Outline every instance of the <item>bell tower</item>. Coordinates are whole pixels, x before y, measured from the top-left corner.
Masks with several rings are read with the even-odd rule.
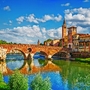
[[[38,39],[37,45],[40,45],[40,41]]]
[[[65,19],[64,19],[62,27],[62,38],[65,38],[66,34],[67,30],[66,32],[67,26],[66,28],[66,23]]]

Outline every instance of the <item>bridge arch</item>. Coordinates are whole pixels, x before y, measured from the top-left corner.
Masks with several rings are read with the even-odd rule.
[[[12,70],[19,69],[20,69],[20,68],[25,66],[25,58],[26,56],[22,50],[18,49],[11,49],[10,52],[6,53],[9,55],[6,55],[6,64],[8,68]]]
[[[52,58],[58,58],[56,57],[61,58],[67,58],[69,54],[70,53],[66,50],[63,50],[63,49],[59,51],[54,53],[52,56]]]
[[[36,52],[35,50],[34,55],[38,52],[39,52],[46,57],[48,57],[47,53],[45,51],[39,50],[37,51]]]
[[[59,53],[60,57],[62,58],[66,58],[68,53],[69,52],[63,51]]]
[[[17,53],[14,51],[18,51],[22,53],[24,57],[24,59],[26,59],[26,55],[25,55],[24,51],[23,51],[19,49],[12,49],[6,54],[11,53]]]

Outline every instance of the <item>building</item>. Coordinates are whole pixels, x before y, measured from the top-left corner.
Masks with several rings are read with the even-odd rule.
[[[83,52],[90,52],[90,34],[87,34],[77,33],[77,27],[73,26],[69,27],[67,27],[65,19],[64,19],[62,27],[62,38],[60,39],[55,39],[51,41],[45,42],[48,44],[46,45],[53,46],[58,46],[66,48],[72,49],[72,51],[78,52],[76,51]]]
[[[60,42],[62,45],[61,46],[63,47],[72,48],[73,51],[77,51],[84,52],[82,51],[86,52],[90,52],[90,34],[87,34],[77,33],[77,27],[73,26],[72,26],[68,28],[67,28],[65,19],[62,26],[62,39],[61,37]]]
[[[52,46],[59,46],[60,40],[61,39],[56,39],[52,40],[53,41],[49,44]]]
[[[90,34],[85,34],[80,36],[79,37],[79,41],[78,39],[79,45],[79,51],[81,51],[90,52]]]
[[[68,28],[67,27],[65,19],[63,22],[62,29],[62,39],[61,37],[62,45],[63,47],[72,48],[73,48],[73,37],[76,33],[77,35],[77,28],[73,26]]]

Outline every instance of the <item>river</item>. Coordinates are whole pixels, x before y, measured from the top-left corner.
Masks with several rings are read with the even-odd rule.
[[[62,72],[56,71],[58,72],[45,72],[41,73],[43,77],[44,78],[48,76],[50,79],[52,86],[52,90],[90,90],[90,64],[86,63],[73,61],[65,60],[53,60],[52,62],[57,65],[62,69]],[[22,68],[22,66],[24,62],[24,58],[22,54],[8,54],[6,58],[7,67],[11,69],[12,70],[19,69],[21,66]],[[38,62],[38,58],[39,60],[41,57],[42,61],[41,62],[44,63],[45,59],[44,61],[45,57],[38,54],[37,53],[34,57],[34,62],[36,66],[41,66],[42,64],[40,63],[40,59]],[[35,74],[31,75],[28,75],[28,79],[29,83],[30,85],[30,83],[33,79],[35,76]],[[4,76],[4,81],[7,82],[8,82],[9,79],[8,76]],[[30,87],[29,89],[31,90]]]

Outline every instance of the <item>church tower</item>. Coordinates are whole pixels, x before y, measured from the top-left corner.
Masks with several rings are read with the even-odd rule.
[[[66,26],[66,22],[65,19],[64,19],[62,27],[62,38],[65,38],[67,31],[65,30],[67,30]]]
[[[38,39],[37,45],[40,45],[40,41]]]

